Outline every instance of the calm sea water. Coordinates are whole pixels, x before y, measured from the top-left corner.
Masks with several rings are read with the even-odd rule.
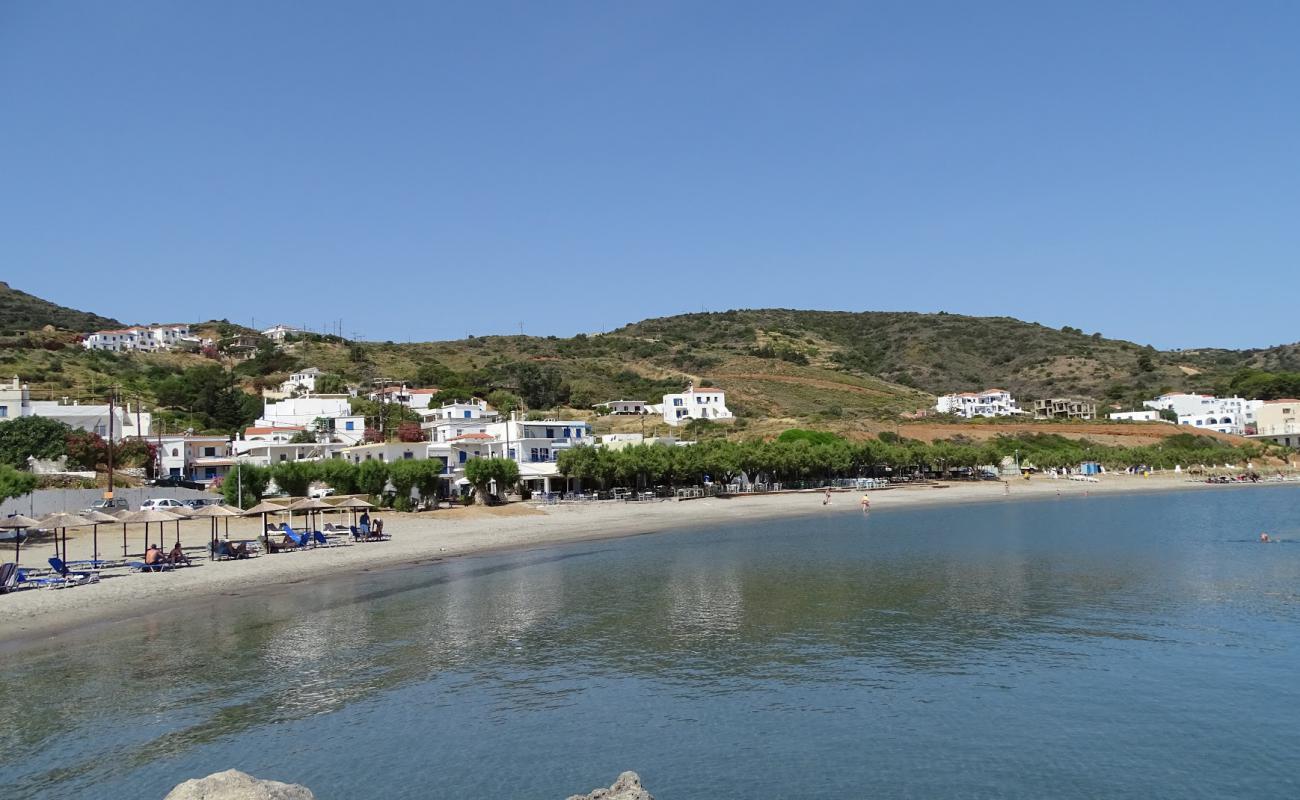
[[[1300,797],[1300,490],[1282,487],[859,513],[844,509],[799,520],[682,531],[376,573],[156,615],[0,655],[4,710],[0,733],[0,792],[6,797],[160,797],[179,780],[235,766],[262,777],[305,783],[322,798],[558,798],[610,783],[620,770],[636,769],[657,797],[1254,798]],[[1294,541],[1265,546],[1254,541],[1263,529]]]

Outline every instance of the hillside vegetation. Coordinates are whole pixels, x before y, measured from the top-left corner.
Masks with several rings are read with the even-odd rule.
[[[931,406],[934,394],[999,386],[1010,390],[1026,403],[1040,397],[1074,395],[1130,405],[1165,391],[1186,390],[1282,397],[1300,387],[1300,345],[1254,350],[1164,351],[1071,328],[1055,329],[1009,318],[896,312],[831,312],[770,309],[692,314],[643,321],[606,333],[567,337],[491,336],[427,343],[356,342],[310,334],[291,339],[279,350],[266,341],[249,361],[224,344],[257,335],[223,320],[196,324],[196,330],[219,341],[217,350],[199,354],[118,354],[84,351],[74,333],[30,330],[0,337],[0,374],[21,376],[39,397],[101,398],[114,385],[122,398],[164,408],[163,423],[203,429],[233,430],[257,414],[259,390],[276,386],[294,370],[312,365],[326,372],[333,386],[389,381],[441,388],[444,398],[484,396],[502,409],[589,415],[594,405],[618,398],[654,401],[689,382],[724,387],[742,435],[769,435],[797,423],[860,437],[896,428],[904,414]],[[67,324],[106,319],[46,304]],[[614,429],[639,429],[640,421],[610,419],[605,424]]]
[[[79,332],[86,332],[107,328],[120,327],[121,323],[110,318],[61,306],[12,288],[6,283],[0,280],[0,334],[10,335],[22,332],[38,330],[48,325],[56,328]]]

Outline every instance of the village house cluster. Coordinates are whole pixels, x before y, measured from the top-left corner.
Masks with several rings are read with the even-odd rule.
[[[100,331],[87,335],[82,342],[85,349],[119,352],[156,352],[176,349],[192,351],[199,351],[202,347],[212,344],[211,340],[201,338],[192,334],[189,326],[184,324],[148,325],[131,327]]]
[[[152,415],[132,406],[85,405],[76,402],[32,400],[29,387],[17,379],[0,386],[0,422],[22,416],[48,417],[119,442],[129,438],[144,438],[156,447],[158,474],[207,484],[225,478],[241,464],[268,466],[291,461],[343,459],[353,463],[439,458],[450,490],[466,485],[464,466],[472,458],[501,457],[518,463],[521,484],[534,491],[547,492],[564,479],[558,472],[558,458],[567,449],[587,445],[620,448],[645,441],[681,445],[675,438],[646,439],[642,434],[616,434],[598,443],[589,421],[574,419],[526,419],[516,413],[504,416],[482,399],[438,403],[438,388],[388,384],[366,391],[351,387],[344,394],[317,393],[321,369],[308,368],[292,373],[285,381],[264,391],[262,415],[234,437],[153,430]],[[725,421],[733,419],[722,389],[687,386],[683,392],[664,395],[658,404],[635,400],[611,401],[600,410],[616,415],[655,415],[674,428],[694,420]],[[353,410],[352,398],[361,396],[378,403],[403,405],[419,416],[420,441],[367,442],[366,417]]]
[[[1264,439],[1288,446],[1300,446],[1300,427],[1296,420],[1300,400],[1273,400],[1269,401],[1191,393],[1169,393],[1144,402],[1142,409],[1110,412],[1107,419],[1115,421],[1156,422],[1165,421],[1188,427],[1228,434]],[[1090,420],[1097,418],[1097,404],[1084,398],[1049,398],[1036,400],[1030,408],[1022,408],[1008,390],[991,388],[980,392],[966,392],[944,395],[937,398],[933,411],[943,414],[954,414],[963,418],[1029,416],[1035,419],[1067,419]]]

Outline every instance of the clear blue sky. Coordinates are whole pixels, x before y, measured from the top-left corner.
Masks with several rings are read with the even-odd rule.
[[[1292,2],[943,3],[455,2],[63,2],[6,0],[0,17],[0,278],[37,295],[132,322],[211,319],[329,325],[375,339],[416,340],[516,332],[568,335],[676,312],[766,306],[1003,314],[1166,346],[1263,346],[1300,339],[1295,277],[1300,246],[1300,4]]]

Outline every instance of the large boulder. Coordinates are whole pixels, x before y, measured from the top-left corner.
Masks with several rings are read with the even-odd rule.
[[[652,795],[642,787],[639,776],[635,772],[627,771],[620,775],[614,784],[607,789],[599,788],[586,795],[573,795],[567,800],[654,800]]]
[[[268,780],[261,780],[237,770],[231,769],[198,779],[192,779],[179,784],[166,796],[165,800],[314,800],[314,794],[304,786]]]

